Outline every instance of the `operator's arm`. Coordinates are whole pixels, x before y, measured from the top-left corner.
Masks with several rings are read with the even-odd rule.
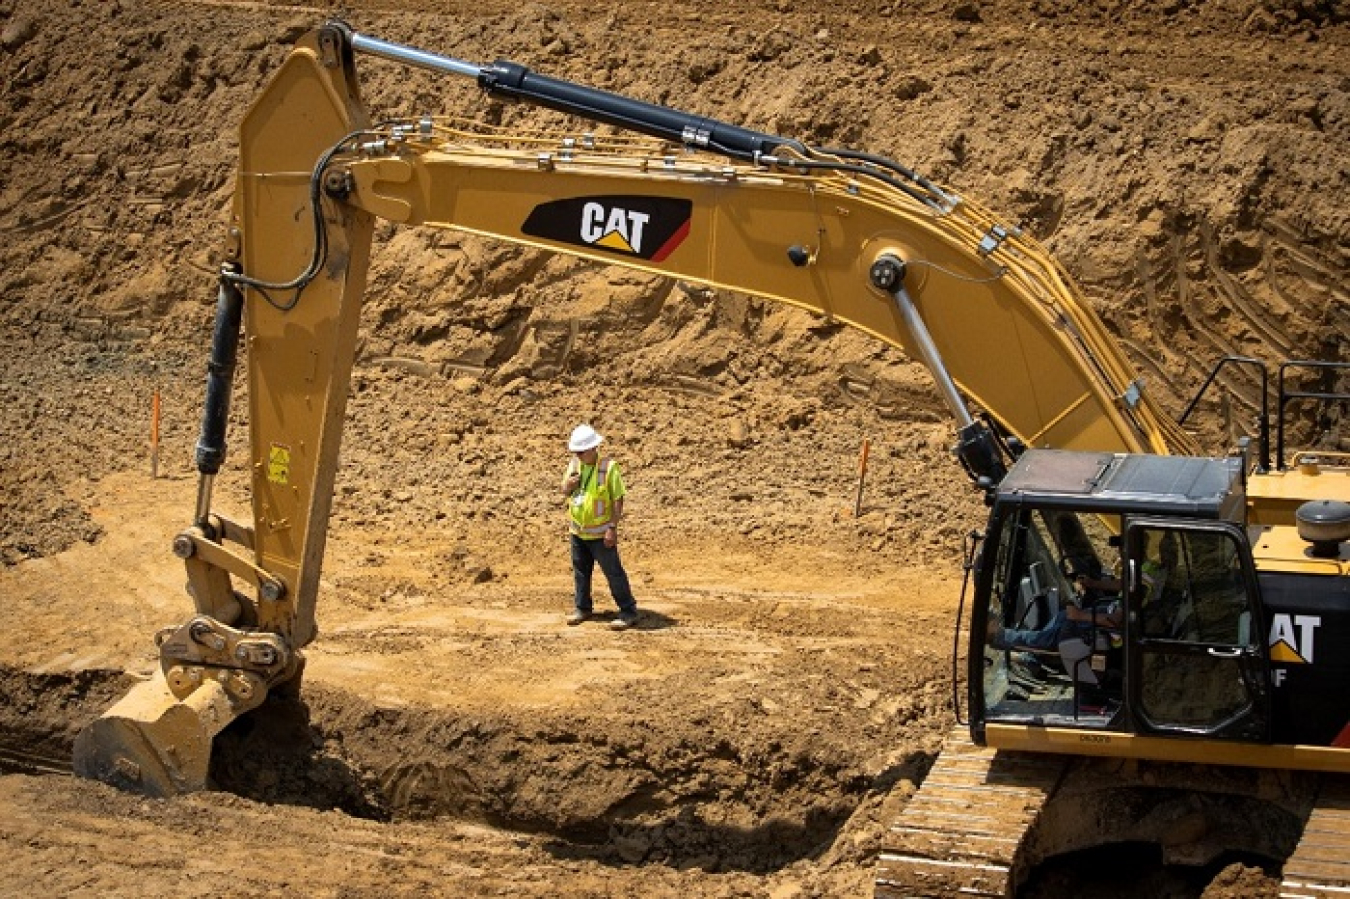
[[[1072,621],[1080,623],[1089,623],[1096,627],[1110,628],[1115,629],[1121,626],[1123,618],[1119,604],[1113,602],[1109,607],[1102,609],[1083,609],[1071,605],[1066,608],[1066,615]]]
[[[1084,574],[1076,579],[1077,583],[1085,589],[1095,590],[1102,593],[1118,594],[1121,588],[1121,583],[1119,579],[1111,575],[1107,574],[1100,577],[1094,577]]]

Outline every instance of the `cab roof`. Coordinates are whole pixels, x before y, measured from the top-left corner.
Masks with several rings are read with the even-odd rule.
[[[995,504],[1020,504],[1137,515],[1176,515],[1209,519],[1225,519],[1241,524],[1244,520],[1245,495],[1240,458],[1209,458],[1035,449],[1029,449],[1022,454],[995,492]]]

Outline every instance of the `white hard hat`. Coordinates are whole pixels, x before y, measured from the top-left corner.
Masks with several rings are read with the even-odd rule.
[[[572,432],[569,440],[568,449],[572,452],[584,452],[599,446],[603,441],[603,437],[599,434],[588,424],[580,424]]]

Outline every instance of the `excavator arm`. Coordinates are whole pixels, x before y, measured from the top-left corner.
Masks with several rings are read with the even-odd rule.
[[[304,37],[244,117],[227,261],[222,271],[198,463],[200,477],[195,520],[173,543],[186,565],[196,616],[159,634],[160,670],[82,732],[76,742],[76,771],[156,796],[207,787],[211,740],[230,721],[262,703],[271,688],[299,681],[303,647],[315,638],[315,607],[374,221],[454,229],[783,302],[865,331],[925,363],[960,428],[958,455],[986,490],[1002,476],[1008,445],[1157,453],[1189,451],[1191,442],[1156,407],[1081,294],[1042,246],[981,208],[884,158],[838,150],[829,151],[539,75],[511,62],[480,66],[369,38],[332,22]],[[357,51],[470,78],[492,95],[544,105],[619,129],[613,136],[496,132],[436,119],[372,125],[360,96],[354,60]],[[225,428],[241,328],[247,367],[252,527],[230,522],[211,509],[212,481],[225,459]]]

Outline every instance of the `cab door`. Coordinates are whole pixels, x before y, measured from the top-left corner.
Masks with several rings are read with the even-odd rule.
[[[1177,522],[1161,519],[1128,521],[1124,538],[1127,600],[1127,692],[1136,728],[1140,733],[1183,735],[1260,742],[1270,740],[1271,694],[1265,623],[1249,542],[1243,530],[1227,522]]]

